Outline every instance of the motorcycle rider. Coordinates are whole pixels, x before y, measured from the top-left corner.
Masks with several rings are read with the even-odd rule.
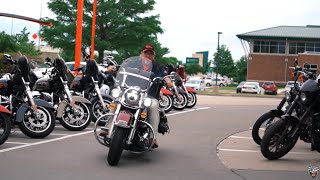
[[[163,77],[167,74],[165,70],[162,66],[155,62],[155,51],[153,46],[149,44],[146,44],[141,51],[140,55],[142,62],[141,61],[142,65],[141,68],[145,70],[146,70],[147,66],[145,66],[145,64],[150,63],[152,63],[152,71],[155,77]],[[159,108],[159,103],[157,99],[155,98],[156,90],[157,90],[155,87],[151,86],[149,90],[148,94],[152,101],[151,105],[148,109],[148,121],[153,128],[155,133],[155,137],[157,137],[158,131],[158,126],[160,121]],[[171,78],[165,77],[164,80],[167,86],[168,87],[172,87],[173,85],[170,79]],[[152,148],[157,148],[158,146],[157,140],[155,138],[154,143]],[[113,72],[111,71],[115,68],[110,66],[108,68],[108,72]]]

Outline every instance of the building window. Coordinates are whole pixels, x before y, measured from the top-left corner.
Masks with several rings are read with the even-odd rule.
[[[254,53],[267,53],[280,54],[284,54],[285,52],[285,41],[254,41],[254,45],[253,50]]]
[[[308,64],[309,65],[309,70],[313,73],[314,77],[317,77],[318,71],[318,64]],[[304,64],[303,63],[303,66],[305,69],[307,64]]]
[[[289,45],[289,54],[295,54],[307,52],[313,53],[317,52],[318,54],[320,51],[320,43],[318,42],[290,42]]]

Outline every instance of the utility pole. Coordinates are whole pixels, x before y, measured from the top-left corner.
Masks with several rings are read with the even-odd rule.
[[[218,44],[217,51],[217,55],[216,59],[217,57],[216,68],[216,73],[215,71],[216,75],[216,87],[218,84],[217,85],[217,80],[218,76],[217,78],[218,74],[218,63],[220,59],[220,52],[219,54],[220,45],[219,44],[220,34],[222,34],[222,32],[218,32]]]

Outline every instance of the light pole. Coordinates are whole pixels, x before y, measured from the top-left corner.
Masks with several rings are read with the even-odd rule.
[[[217,51],[217,55],[216,59],[217,57],[216,61],[217,59],[216,66],[216,87],[218,84],[217,83],[218,69],[218,63],[220,59],[220,52],[219,54],[220,45],[219,44],[220,34],[222,34],[222,32],[218,32],[218,44]]]

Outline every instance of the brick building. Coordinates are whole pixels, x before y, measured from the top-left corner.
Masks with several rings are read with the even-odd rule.
[[[248,45],[248,59],[247,68],[248,66],[247,77],[247,81],[256,81],[260,82],[265,81],[274,81],[278,84],[283,84],[288,81],[293,79],[291,76],[291,68],[294,64],[295,60],[297,59],[300,66],[306,63],[310,64],[314,74],[319,75],[320,59],[320,26],[314,26],[308,25],[306,26],[280,26],[239,34],[236,36],[242,41],[243,45]]]

